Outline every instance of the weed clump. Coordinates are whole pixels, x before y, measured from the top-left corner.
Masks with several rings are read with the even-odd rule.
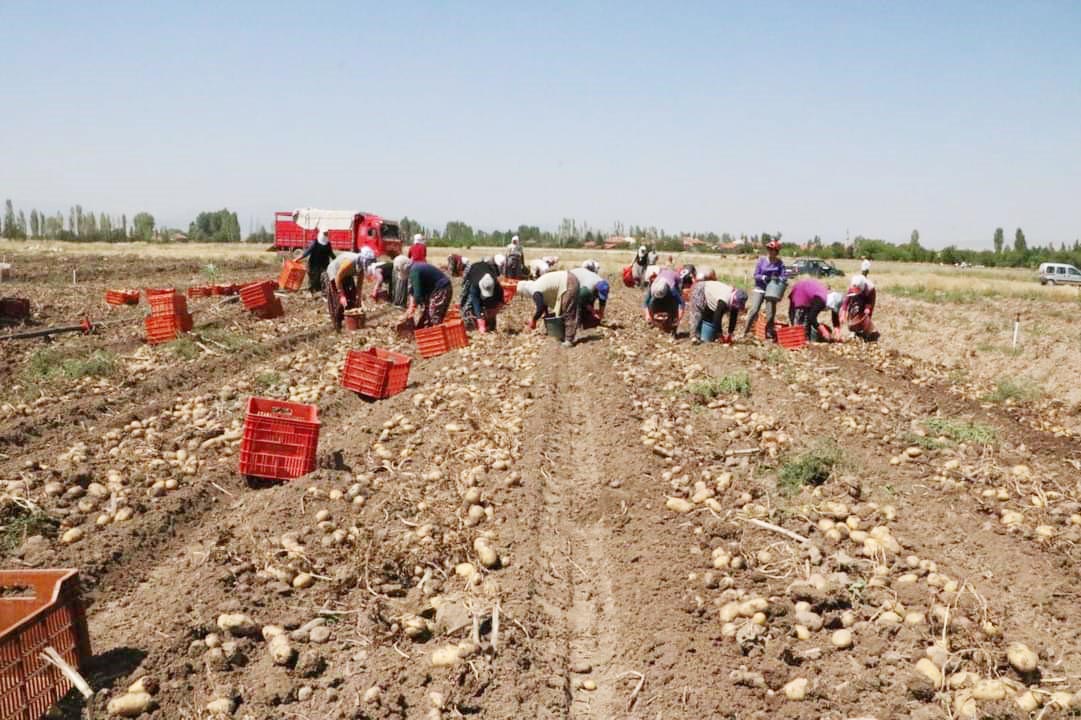
[[[751,389],[749,376],[745,371],[719,377],[714,377],[691,383],[686,390],[702,402],[707,402],[721,395],[728,395],[737,394],[745,397],[750,395]]]
[[[778,487],[784,494],[795,494],[805,485],[820,485],[828,480],[834,469],[841,461],[841,452],[837,447],[831,444],[822,444],[788,460],[781,466],[778,476]]]

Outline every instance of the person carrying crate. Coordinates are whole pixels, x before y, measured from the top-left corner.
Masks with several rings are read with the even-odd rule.
[[[336,331],[340,333],[346,310],[359,307],[364,275],[367,267],[376,261],[372,249],[366,246],[357,253],[345,252],[338,254],[325,271],[323,280],[330,318]]]
[[[536,330],[537,321],[551,314],[551,310],[558,309],[559,315],[564,321],[564,348],[573,346],[576,336],[578,325],[579,297],[579,283],[575,275],[568,271],[552,271],[533,281],[521,281],[517,287],[517,294],[531,298],[535,307],[535,311],[527,326],[527,330]]]
[[[751,333],[752,327],[761,309],[763,302],[767,304],[766,327],[766,336],[771,339],[775,338],[776,334],[774,325],[775,321],[777,304],[783,295],[786,278],[786,271],[783,261],[779,258],[780,243],[776,240],[771,240],[767,245],[767,256],[759,258],[754,270],[755,285],[744,333],[745,336]]]
[[[414,318],[416,328],[422,328],[441,324],[448,310],[452,296],[452,286],[450,278],[436,267],[424,262],[413,262],[409,268],[410,301],[406,311],[407,318]],[[413,317],[419,307],[420,312],[419,316]]]
[[[704,325],[708,322],[712,329],[711,333],[720,334],[725,313],[729,314],[728,334],[721,337],[724,342],[731,343],[739,313],[746,305],[747,295],[745,291],[717,281],[700,281],[693,286],[689,303],[688,318],[692,344],[696,344],[713,339],[712,335],[704,333]]]
[[[487,257],[478,262],[471,264],[463,279],[462,292],[460,303],[463,318],[470,317],[474,319],[480,332],[495,331],[497,312],[503,301],[503,289],[498,280],[499,270]]]
[[[308,259],[308,267],[309,289],[310,293],[315,294],[323,290],[323,275],[331,261],[336,257],[330,243],[329,231],[324,230],[307,248],[298,260]]]

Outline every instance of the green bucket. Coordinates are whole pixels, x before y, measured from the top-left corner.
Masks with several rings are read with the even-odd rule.
[[[545,318],[545,326],[547,335],[553,337],[559,341],[563,341],[565,338],[565,328],[564,319],[561,317],[551,317],[549,318]]]

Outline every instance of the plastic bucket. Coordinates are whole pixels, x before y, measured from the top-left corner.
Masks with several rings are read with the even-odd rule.
[[[710,322],[703,320],[700,327],[700,337],[705,342],[711,342],[715,341],[717,334],[717,328]]]
[[[786,287],[786,280],[773,279],[768,283],[765,292],[765,299],[770,300],[779,300],[783,297]]]
[[[364,312],[356,313],[347,310],[344,315],[344,328],[350,331],[354,331],[364,327],[366,319]]]
[[[549,318],[545,318],[545,324],[547,335],[555,338],[560,341],[565,340],[565,328],[564,319],[561,317],[553,317]]]

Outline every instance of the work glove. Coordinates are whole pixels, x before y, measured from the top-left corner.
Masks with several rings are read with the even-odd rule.
[[[338,300],[339,298],[340,305],[345,306],[349,305],[348,304],[348,299],[346,295],[347,294],[342,293],[340,294]]]

